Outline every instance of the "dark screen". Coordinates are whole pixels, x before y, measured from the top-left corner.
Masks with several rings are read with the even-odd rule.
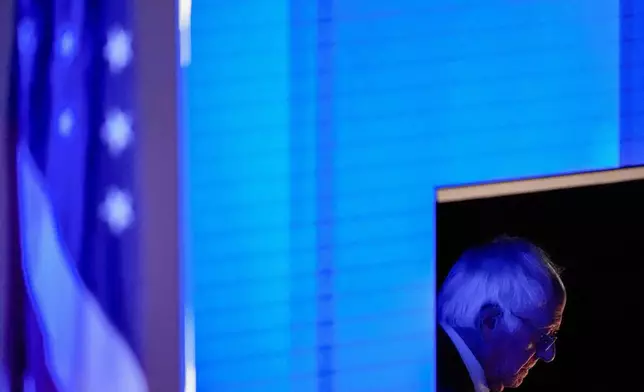
[[[437,285],[438,288],[454,262],[466,248],[504,234],[523,237],[543,248],[551,257],[554,262],[564,268],[562,278],[567,289],[568,301],[557,345],[557,357],[553,363],[538,363],[518,391],[585,391],[589,390],[622,391],[643,390],[641,378],[644,373],[642,354],[644,334],[644,281],[641,269],[644,259],[644,180],[622,183],[449,203],[439,203],[437,210]]]

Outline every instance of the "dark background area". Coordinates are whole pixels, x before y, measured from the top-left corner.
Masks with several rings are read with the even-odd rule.
[[[466,248],[504,234],[523,237],[542,247],[558,265],[564,267],[562,278],[567,288],[568,300],[557,346],[557,356],[554,362],[537,364],[518,391],[642,391],[644,323],[644,281],[641,269],[644,259],[644,181],[631,182],[449,203],[440,203],[437,207],[437,285],[438,288],[454,262]]]

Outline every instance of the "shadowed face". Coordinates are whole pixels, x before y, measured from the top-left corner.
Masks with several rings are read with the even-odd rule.
[[[542,308],[520,313],[509,313],[509,317],[513,318],[518,327],[512,330],[505,323],[502,310],[497,307],[482,309],[481,322],[483,344],[479,359],[484,369],[489,386],[492,390],[501,391],[506,387],[515,388],[521,384],[531,368],[540,360],[547,362],[553,361],[556,353],[555,341],[557,332],[561,326],[562,315],[565,305],[565,295],[562,294]]]

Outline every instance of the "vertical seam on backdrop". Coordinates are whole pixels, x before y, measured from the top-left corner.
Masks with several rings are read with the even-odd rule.
[[[332,392],[334,388],[334,338],[335,328],[333,284],[334,280],[334,228],[333,171],[334,145],[333,102],[332,98],[333,88],[333,0],[318,0],[317,30],[317,58],[316,157],[317,195],[316,199],[317,225],[316,236],[317,276],[317,358],[318,392]]]
[[[620,87],[619,139],[620,143],[620,167],[644,164],[644,103],[641,99],[644,95],[643,58],[641,34],[644,30],[644,7],[640,6],[641,0],[620,0],[620,21],[619,25],[620,49],[619,83]]]

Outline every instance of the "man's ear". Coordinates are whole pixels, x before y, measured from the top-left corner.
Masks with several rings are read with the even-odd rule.
[[[479,311],[478,320],[478,325],[479,329],[483,332],[490,332],[495,330],[499,327],[502,320],[503,313],[503,309],[499,305],[495,303],[489,303],[482,306]]]

